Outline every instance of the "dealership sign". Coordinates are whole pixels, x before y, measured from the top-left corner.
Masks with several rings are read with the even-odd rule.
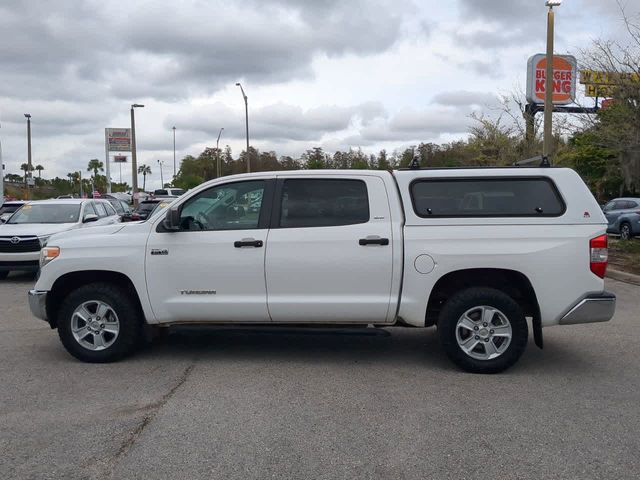
[[[577,63],[575,57],[571,56],[564,56],[555,55],[553,61],[553,75],[552,79],[553,97],[553,105],[564,105],[574,103],[576,95]],[[546,79],[546,70],[547,62],[545,54],[538,54],[531,57],[528,62],[527,77],[527,101],[536,104],[543,104],[545,99]]]
[[[105,131],[106,147],[108,152],[131,152],[131,132],[130,128],[106,128]]]
[[[115,155],[113,161],[116,163],[127,163],[127,156],[121,155]]]

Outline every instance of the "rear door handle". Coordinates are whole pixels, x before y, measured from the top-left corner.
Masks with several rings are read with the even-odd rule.
[[[239,241],[235,241],[234,243],[234,247],[237,248],[250,247],[259,248],[263,246],[263,241],[261,240],[256,240],[252,238],[246,238],[248,239],[243,239]]]
[[[389,245],[389,239],[387,238],[382,238],[375,236],[370,236],[359,240],[359,245],[363,246],[370,245],[380,245],[385,246]]]

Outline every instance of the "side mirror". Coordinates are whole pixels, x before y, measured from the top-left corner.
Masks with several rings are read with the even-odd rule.
[[[180,230],[180,209],[177,207],[170,207],[167,212],[163,224],[164,228],[169,231],[176,231]]]
[[[1,219],[0,217],[0,223],[4,224],[4,222],[5,224],[8,218],[6,218],[2,217]]]
[[[97,215],[93,214],[86,214],[83,219],[83,223],[88,223],[97,221],[99,217]]]

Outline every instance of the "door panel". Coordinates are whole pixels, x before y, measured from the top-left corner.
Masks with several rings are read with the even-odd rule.
[[[299,194],[291,195],[287,201],[287,182],[298,182],[285,177],[280,198],[285,198],[284,202],[275,201],[282,217],[288,208],[287,214],[278,225],[290,225],[290,228],[271,228],[268,238],[266,268],[269,313],[274,322],[380,323],[387,321],[391,291],[392,261],[391,222],[386,190],[382,179],[375,177],[364,177],[369,203],[369,214],[365,222],[343,225],[325,225],[341,222],[340,217],[360,221],[361,208],[353,198],[341,197],[339,209],[325,209],[319,201],[308,201],[315,193],[306,188]],[[305,223],[309,225],[318,222],[327,226],[294,226]],[[307,200],[307,204],[300,206],[300,199]],[[341,178],[332,175],[331,181]],[[313,179],[306,176],[304,182]]]
[[[146,251],[146,274],[148,292],[157,322],[195,321],[200,322],[269,322],[264,271],[265,249],[267,238],[266,218],[269,208],[272,183],[263,179],[218,185],[191,198],[181,206],[181,231],[167,232],[162,227],[154,229],[149,238]]]
[[[236,248],[233,243],[248,238],[266,241],[267,229],[254,230],[152,233],[148,242],[146,255],[147,288],[153,309],[158,322],[183,321],[225,321],[268,322],[264,273],[265,246]]]

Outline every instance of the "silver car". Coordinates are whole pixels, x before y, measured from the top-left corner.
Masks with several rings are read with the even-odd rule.
[[[607,233],[611,234],[620,235],[622,240],[627,240],[640,235],[640,198],[618,198],[609,202],[602,208],[608,221]]]

